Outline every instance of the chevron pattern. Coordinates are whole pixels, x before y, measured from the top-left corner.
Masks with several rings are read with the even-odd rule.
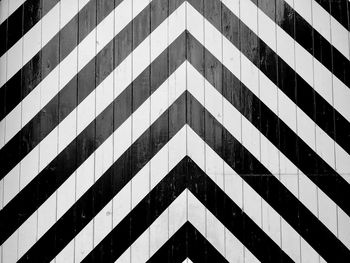
[[[1,0],[0,5],[0,30],[2,38],[0,48],[0,262],[297,262],[349,262],[350,258],[350,81],[349,1],[345,0],[329,1],[301,0],[61,0]]]

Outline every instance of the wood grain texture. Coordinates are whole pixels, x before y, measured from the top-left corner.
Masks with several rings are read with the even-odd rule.
[[[348,262],[350,257],[350,203],[347,197],[350,187],[350,135],[349,40],[348,1],[308,0],[235,0],[85,0],[15,1],[1,0],[0,5],[0,180],[0,262],[238,262]]]

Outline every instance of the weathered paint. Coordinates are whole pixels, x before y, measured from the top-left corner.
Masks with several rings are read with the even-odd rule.
[[[326,261],[347,262],[350,257],[350,205],[348,195],[350,188],[350,80],[349,2],[345,0],[331,1],[305,0],[221,0],[83,0],[17,1],[1,0],[0,5],[0,177],[0,262],[101,262],[130,261],[257,262],[321,262]]]

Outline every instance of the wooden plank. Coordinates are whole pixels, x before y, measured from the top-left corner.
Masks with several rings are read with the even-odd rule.
[[[195,199],[187,197],[187,201],[188,211],[188,219],[203,235],[207,236],[207,225],[206,208],[203,206],[199,206]],[[186,105],[187,123],[199,134],[204,137],[205,135],[205,116],[204,111],[201,110],[197,111],[187,99]],[[191,32],[197,32],[196,36],[202,44],[205,40],[205,29],[204,18],[198,19],[197,14],[192,12],[188,3],[186,3],[187,24],[186,27]],[[196,148],[190,147],[190,143],[193,139],[193,133],[187,131],[187,140],[188,154],[190,158],[198,163],[200,167],[205,167],[206,160],[205,155],[205,143],[198,144]],[[191,39],[187,38],[187,57],[191,62],[197,64],[204,77],[205,67],[205,60],[204,49],[198,50],[191,48],[194,44]],[[203,76],[199,81],[196,77],[195,79],[191,71],[192,69],[187,66],[187,89],[196,87],[195,92],[196,90],[197,100],[204,102],[205,96],[205,81]],[[197,0],[190,3],[197,7],[201,14],[203,14],[205,7],[203,0]],[[188,176],[189,180],[193,180],[192,178],[196,174],[188,168]],[[206,254],[207,247],[202,253]],[[205,185],[200,185],[203,189],[205,189]]]
[[[167,50],[159,56],[166,59],[160,59],[160,63],[152,63],[150,71],[150,93],[157,96],[153,99],[151,97],[150,118],[150,122],[153,123],[162,111],[169,107],[169,82],[167,79],[169,75],[168,63],[169,59],[168,50]],[[168,209],[163,212],[164,216],[161,216],[154,222],[150,228],[149,241],[149,255],[152,255],[169,236],[168,230],[169,226]],[[150,189],[154,188],[160,180],[156,174],[162,172],[166,175],[169,171],[169,148],[167,143],[160,151],[166,154],[156,155],[162,157],[155,160],[152,159],[150,165]],[[165,27],[160,26],[158,27],[159,33],[151,35],[150,44],[150,58],[152,62],[155,59],[160,50],[169,45],[168,40],[168,22]],[[169,5],[168,1],[152,2],[150,24],[151,22],[151,31],[153,32],[161,22],[163,17],[167,17],[169,13]],[[160,142],[165,138],[169,140],[169,121],[151,129],[151,151],[156,152],[159,148]],[[160,192],[158,197],[163,201],[168,193],[164,192]],[[167,41],[160,41],[160,39],[167,39]],[[153,205],[151,201],[150,205],[151,209]],[[160,43],[164,43],[166,45],[161,45]]]
[[[86,228],[75,237],[75,261],[80,261],[85,257],[87,253],[93,246],[93,222],[90,222]],[[95,64],[90,63],[87,70],[83,71],[78,77],[78,86],[77,101],[80,102],[84,98],[86,93],[93,89],[96,82],[95,75],[96,71]],[[94,158],[90,156],[89,161],[85,163],[84,169],[79,169],[77,172],[76,189],[76,195],[77,199],[85,192],[86,184],[89,185],[89,182],[94,182]],[[90,101],[89,106],[82,108],[78,108],[77,115],[77,133],[79,134],[83,129],[95,116],[95,92],[93,91],[88,98]],[[89,133],[77,141],[77,162],[81,164],[81,160],[85,160],[95,143],[95,129],[90,129]],[[96,1],[94,0],[94,12],[90,13],[84,13],[79,17],[78,34],[79,41],[88,34],[85,32],[90,32],[90,28],[94,28],[96,25]],[[91,41],[78,47],[78,69],[79,71],[89,58],[88,54],[92,49],[95,53],[96,48],[96,34],[91,37]],[[76,224],[81,224],[80,222],[86,216],[83,214],[76,214]],[[84,211],[92,211],[91,204],[83,204],[89,208]],[[79,6],[84,4],[84,0],[79,0]]]
[[[150,185],[150,167],[145,162],[150,153],[151,138],[148,132],[148,138],[141,143],[133,144],[132,150],[131,161],[132,169],[142,168],[146,175],[142,184],[148,192]],[[140,43],[151,31],[151,20],[150,11],[142,14],[141,18],[133,23],[133,36],[132,40],[134,49],[136,47],[136,43]],[[142,98],[147,97],[151,94],[150,85],[150,70],[148,69],[146,73],[139,80],[141,85],[137,85],[138,90],[133,88],[133,108],[134,110],[140,106]],[[143,261],[149,259],[149,230],[145,230],[147,232],[142,235],[143,239],[139,246],[135,245],[131,245],[131,262]],[[150,100],[147,100],[143,106],[144,108],[144,112],[140,117],[146,121],[144,122],[133,117],[132,120],[132,142],[135,143],[135,140],[141,135],[143,128],[142,123],[148,123],[147,127],[149,127],[150,121]],[[136,76],[142,72],[142,65],[150,65],[150,40],[142,43],[145,48],[142,56],[134,55],[132,58],[133,72],[132,74]],[[137,185],[132,182],[131,193],[132,208],[134,208],[139,195],[146,191],[138,188]],[[132,2],[133,14],[137,13],[139,9],[142,9],[142,3],[136,0]],[[146,221],[149,216],[148,211],[146,214],[142,215]],[[131,235],[133,235],[133,229],[130,229]]]
[[[221,1],[204,1],[204,15],[206,18],[204,25],[204,47],[211,46],[214,51],[217,60],[211,60],[209,57],[205,56],[204,75],[206,79],[204,86],[204,107],[206,108],[215,109],[215,117],[222,125],[223,117],[223,104],[222,97],[218,97],[212,96],[213,89],[210,90],[208,81],[213,85],[215,89],[222,93],[222,70],[221,66],[223,53],[223,36],[217,37],[214,29],[211,24],[215,24],[218,28],[222,29],[221,16]],[[216,248],[222,255],[225,255],[225,229],[215,218],[207,209],[206,212],[206,231],[205,236]],[[213,178],[215,183],[223,189],[224,184],[223,169],[224,162],[220,159],[216,159],[212,158],[210,146],[206,145],[205,148],[205,170],[206,174]],[[222,128],[216,127],[212,129],[205,128],[205,141],[210,143],[214,148],[215,151],[222,154],[223,148]],[[216,196],[216,192],[207,192],[207,198],[215,202],[219,202]],[[205,118],[205,124],[208,128],[213,126],[207,118]]]

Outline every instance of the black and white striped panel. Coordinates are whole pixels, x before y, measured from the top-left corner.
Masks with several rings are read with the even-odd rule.
[[[234,0],[1,0],[0,5],[0,212],[0,262],[285,262],[348,262],[350,258],[350,103],[350,61],[349,0]]]

